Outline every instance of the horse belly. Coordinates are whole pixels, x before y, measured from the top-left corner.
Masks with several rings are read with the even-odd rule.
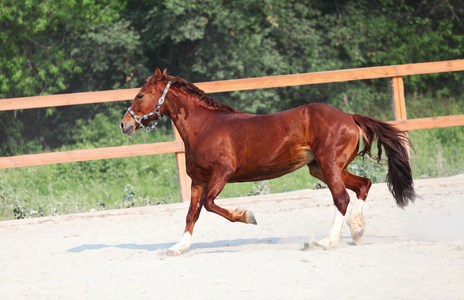
[[[284,154],[272,157],[270,160],[257,160],[251,161],[244,166],[240,167],[231,178],[228,182],[240,182],[257,181],[273,179],[290,173],[302,167],[307,165],[314,160],[314,153],[309,149],[302,149],[293,155]]]

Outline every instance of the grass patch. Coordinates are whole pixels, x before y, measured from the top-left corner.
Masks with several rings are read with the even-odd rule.
[[[14,219],[13,209],[19,208],[25,211],[28,217],[65,214],[143,205],[149,205],[162,203],[179,202],[176,164],[174,154],[164,154],[160,155],[146,156],[129,158],[60,164],[0,170],[0,196],[1,206],[0,219]],[[129,187],[133,197],[128,197],[127,187]]]

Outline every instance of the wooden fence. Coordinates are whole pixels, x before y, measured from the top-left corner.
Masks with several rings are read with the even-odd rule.
[[[464,125],[464,114],[416,119],[407,119],[403,82],[402,76],[447,72],[464,71],[464,60],[447,61],[410,64],[377,67],[288,75],[275,76],[196,83],[198,87],[208,93],[224,92],[314,84],[370,79],[389,78],[391,87],[394,120],[389,121],[405,131],[413,130],[457,126]],[[125,157],[166,153],[176,153],[181,201],[190,201],[190,178],[186,175],[185,154],[184,145],[177,131],[173,125],[174,141],[139,145],[112,147],[82,150],[25,155],[0,158],[0,168],[9,168],[91,160]],[[0,111],[86,104],[120,101],[133,99],[139,89],[130,89],[57,95],[14,98],[0,100]]]

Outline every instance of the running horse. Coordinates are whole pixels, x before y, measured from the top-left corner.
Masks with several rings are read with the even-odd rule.
[[[253,212],[240,208],[229,210],[216,205],[215,199],[227,183],[268,180],[285,175],[307,165],[310,174],[328,185],[336,208],[335,217],[327,236],[315,244],[325,249],[334,248],[339,242],[344,219],[350,199],[347,188],[355,192],[357,199],[347,220],[354,243],[358,242],[365,230],[362,214],[363,206],[372,183],[370,179],[353,175],[346,169],[355,157],[368,155],[380,162],[383,147],[388,160],[387,184],[399,207],[404,207],[416,197],[413,185],[412,173],[407,149],[409,141],[405,133],[387,123],[357,114],[349,114],[327,105],[313,103],[278,113],[263,115],[253,115],[240,112],[225,104],[215,101],[192,83],[179,77],[169,76],[157,69],[137,94],[132,104],[119,124],[123,133],[131,137],[137,129],[153,130],[162,116],[167,116],[173,121],[184,142],[187,171],[192,180],[191,197],[184,234],[178,243],[167,250],[168,255],[181,255],[190,247],[195,223],[199,217],[202,207],[223,217],[232,222],[240,222],[257,225]],[[371,152],[372,142],[377,142],[377,156]],[[364,148],[359,152],[361,135]]]

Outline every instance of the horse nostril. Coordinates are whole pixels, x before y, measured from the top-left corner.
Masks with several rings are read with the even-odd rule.
[[[124,124],[125,123],[121,122],[119,127],[122,129],[124,128]]]

